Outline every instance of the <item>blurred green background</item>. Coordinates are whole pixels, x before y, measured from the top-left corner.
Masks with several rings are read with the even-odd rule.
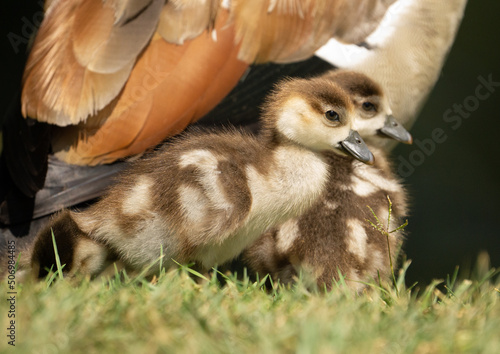
[[[442,278],[454,271],[455,266],[459,265],[466,269],[473,265],[479,251],[489,252],[493,266],[500,266],[500,143],[497,135],[500,130],[500,86],[494,88],[487,99],[474,101],[476,88],[480,83],[479,76],[500,83],[500,19],[500,0],[470,1],[468,5],[462,25],[439,80],[411,131],[415,140],[424,141],[430,138],[437,127],[446,133],[446,141],[436,145],[433,153],[427,155],[415,144],[411,146],[400,146],[393,152],[397,167],[400,160],[421,157],[420,164],[405,180],[411,196],[411,215],[409,219],[408,237],[404,250],[413,263],[408,272],[408,282],[428,283],[432,278]],[[35,23],[40,20],[41,2],[21,1],[7,5],[13,7],[2,11],[2,81],[0,104],[1,115],[18,92],[24,63],[27,39],[32,28],[26,23]],[[461,120],[461,126],[456,128],[456,121],[445,121],[446,111],[465,103],[470,109],[464,108],[467,118],[462,119],[454,113],[447,115]],[[12,33],[23,39],[15,50],[12,44]]]

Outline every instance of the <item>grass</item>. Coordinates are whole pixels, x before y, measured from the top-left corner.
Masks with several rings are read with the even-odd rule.
[[[375,279],[362,294],[353,293],[347,286],[342,275],[331,291],[308,287],[312,280],[301,278],[291,287],[273,283],[271,289],[265,287],[267,279],[252,281],[247,277],[221,273],[215,270],[209,275],[203,275],[187,266],[178,264],[178,269],[164,272],[162,256],[150,267],[159,267],[159,278],[147,279],[142,275],[132,277],[117,271],[112,279],[78,280],[64,278],[55,240],[52,236],[57,267],[42,282],[27,282],[16,286],[16,348],[9,346],[6,336],[0,344],[0,353],[12,350],[22,353],[157,353],[456,353],[500,353],[500,272],[490,268],[488,255],[481,255],[474,271],[464,273],[469,279],[460,278],[458,269],[444,281],[434,281],[424,289],[405,286],[405,274],[411,262],[405,260],[399,272],[394,272],[391,259],[392,277],[388,283]],[[405,227],[406,223],[392,231],[372,212],[375,222],[367,221],[389,240],[391,234]],[[8,313],[11,309],[9,301],[1,301],[0,316],[4,314],[5,328],[9,327]],[[0,291],[9,296],[8,282],[4,281],[0,286]],[[389,210],[387,225],[391,225],[392,202],[388,198]]]
[[[404,277],[410,262],[406,262],[396,275],[396,283],[378,284],[361,294],[356,294],[347,289],[341,280],[330,292],[305,288],[306,281],[300,278],[294,286],[284,287],[274,283],[273,290],[265,290],[263,281],[252,282],[247,277],[223,276],[214,272],[211,278],[205,278],[185,266],[161,274],[151,282],[140,276],[133,278],[117,273],[112,279],[82,280],[77,283],[59,278],[61,269],[48,276],[44,282],[17,284],[16,315],[16,348],[10,347],[4,334],[0,343],[0,352],[14,351],[21,353],[138,353],[142,352],[191,353],[459,353],[500,353],[500,286],[497,272],[483,266],[476,270],[475,280],[458,280],[458,271],[443,282],[444,288],[437,288],[438,280],[423,290],[405,288]],[[7,327],[8,302],[2,301],[0,305],[3,328]],[[0,286],[3,295],[7,293],[7,284],[4,280]]]

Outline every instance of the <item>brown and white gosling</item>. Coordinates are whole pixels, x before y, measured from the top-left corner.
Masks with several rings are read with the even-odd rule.
[[[121,260],[127,269],[141,270],[152,264],[163,254],[165,265],[171,265],[171,259],[181,263],[194,262],[202,269],[208,269],[216,264],[221,264],[237,256],[267,229],[299,215],[309,208],[326,191],[332,156],[338,156],[340,161],[352,161],[344,153],[349,152],[363,162],[373,163],[373,156],[352,126],[357,113],[347,93],[329,79],[317,78],[311,80],[291,79],[281,82],[269,96],[263,107],[262,132],[256,137],[235,131],[212,133],[191,132],[177,139],[148,158],[136,162],[117,182],[99,202],[82,212],[63,211],[36,237],[31,254],[31,266],[35,276],[42,277],[55,262],[51,234],[52,229],[66,274],[96,275],[100,273],[110,260]],[[327,159],[324,151],[331,151],[331,156]]]
[[[268,274],[284,283],[291,283],[301,271],[307,274],[321,288],[330,289],[334,279],[339,280],[339,273],[345,276],[349,287],[359,291],[365,286],[359,281],[366,282],[377,277],[378,271],[384,278],[390,275],[389,257],[395,258],[403,240],[403,232],[397,232],[390,235],[390,257],[386,237],[371,226],[367,220],[377,223],[367,205],[371,207],[381,221],[386,225],[388,218],[388,195],[393,203],[390,230],[396,229],[407,214],[406,191],[394,175],[386,155],[382,149],[373,147],[386,136],[407,143],[411,143],[411,136],[392,116],[388,101],[380,86],[364,74],[348,71],[335,71],[324,75],[348,91],[358,112],[355,125],[375,155],[375,164],[370,166],[358,162],[350,157],[329,153],[327,159],[330,169],[330,176],[325,191],[312,208],[299,217],[289,219],[280,226],[267,231],[251,246],[244,253],[242,258],[246,266],[252,271],[263,275]]]

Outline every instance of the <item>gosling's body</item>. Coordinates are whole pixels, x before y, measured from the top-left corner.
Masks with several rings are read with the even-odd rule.
[[[104,243],[119,252],[120,257],[138,269],[149,265],[160,256],[160,244],[167,260],[172,258],[179,262],[196,261],[205,267],[224,262],[240,253],[247,243],[245,240],[261,233],[269,226],[301,213],[319,196],[327,179],[328,169],[322,157],[310,151],[291,146],[264,146],[256,138],[235,133],[195,135],[168,146],[160,153],[138,164],[127,173],[102,201],[85,213],[70,213],[72,217],[83,231],[97,241]]]
[[[324,191],[329,172],[323,151],[339,151],[342,142],[352,135],[351,128],[356,112],[347,94],[340,87],[325,79],[293,80],[283,82],[271,96],[263,109],[263,131],[257,138],[236,131],[221,133],[192,133],[180,138],[149,158],[139,161],[119,179],[117,183],[102,200],[84,212],[64,212],[35,239],[31,262],[35,273],[41,277],[53,261],[50,237],[51,227],[57,239],[66,244],[63,259],[68,273],[98,274],[109,260],[119,259],[129,268],[140,270],[150,265],[163,254],[167,266],[171,259],[179,262],[194,261],[203,268],[223,263],[239,254],[268,228],[303,213]],[[357,146],[365,146],[360,140]]]
[[[387,99],[381,87],[366,75],[351,71],[335,71],[323,75],[344,88],[349,94],[358,112],[354,125],[369,145],[375,157],[375,165],[365,165],[350,157],[327,153],[326,157],[330,172],[326,189],[313,207],[297,218],[289,219],[280,226],[267,231],[250,247],[243,253],[243,260],[250,269],[262,275],[269,274],[285,283],[291,282],[301,270],[312,277],[318,286],[330,288],[334,279],[339,279],[339,274],[345,275],[351,288],[358,290],[365,286],[358,281],[366,282],[380,274],[384,278],[390,273],[389,258],[395,259],[403,241],[403,232],[392,233],[389,240],[391,254],[389,255],[386,236],[374,229],[367,220],[377,223],[369,207],[373,210],[386,227],[389,207],[387,196],[391,198],[393,205],[391,224],[387,227],[391,231],[400,225],[407,214],[407,199],[405,190],[393,173],[385,152],[381,148],[377,148],[385,139],[380,133],[411,144],[411,135],[394,120]]]
[[[288,220],[279,227],[267,231],[250,247],[244,252],[243,259],[250,269],[262,275],[268,274],[284,283],[292,282],[301,270],[315,280],[318,286],[330,288],[334,279],[338,280],[340,274],[345,275],[347,285],[351,288],[359,290],[366,286],[358,281],[368,282],[377,278],[379,273],[385,280],[390,274],[388,246],[386,237],[370,225],[368,220],[377,223],[368,206],[372,208],[379,219],[387,227],[388,207],[387,195],[392,199],[393,207],[389,230],[393,230],[404,222],[404,218],[407,214],[407,198],[404,188],[391,171],[391,167],[382,150],[369,146],[375,157],[375,164],[371,166],[363,165],[347,157],[329,154],[328,163],[332,168],[326,190],[318,202],[302,216]],[[404,232],[398,231],[390,235],[391,258],[395,261],[403,240]]]

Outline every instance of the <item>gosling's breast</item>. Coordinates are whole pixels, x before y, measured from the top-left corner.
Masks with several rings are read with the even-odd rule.
[[[279,215],[288,216],[293,214],[297,215],[311,206],[314,201],[321,195],[324,190],[329,173],[328,166],[319,155],[308,150],[288,146],[277,148],[273,153],[272,168],[268,169],[266,174],[260,173],[253,165],[248,165],[246,169],[248,183],[252,197],[252,203],[250,211],[251,218],[263,214],[273,213]]]
[[[258,238],[265,230],[282,222],[291,217],[296,217],[309,208],[323,193],[328,177],[328,168],[326,164],[317,154],[299,149],[287,147],[281,147],[272,152],[273,156],[269,161],[270,165],[264,168],[249,164],[245,167],[248,186],[251,196],[251,205],[247,216],[240,227],[222,243],[199,247],[196,258],[206,267],[212,266],[216,263],[220,264],[235,257]]]

